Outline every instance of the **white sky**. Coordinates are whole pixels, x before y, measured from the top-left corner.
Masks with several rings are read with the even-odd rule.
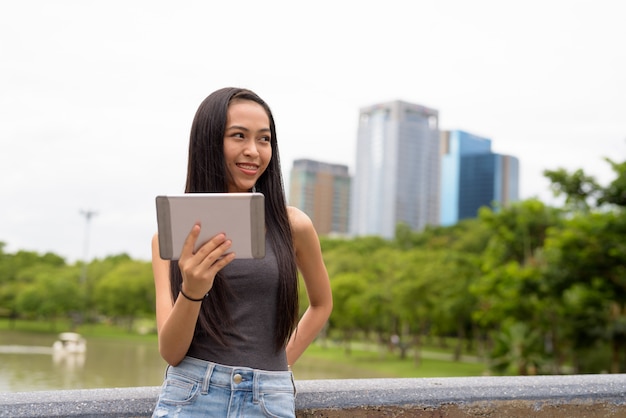
[[[0,2],[0,238],[7,250],[52,251],[72,261],[121,253],[148,260],[150,256],[150,239],[156,228],[154,197],[158,194],[183,192],[189,129],[197,106],[211,91],[226,86],[249,87],[270,103],[276,119],[285,181],[295,158],[310,158],[354,167],[358,109],[379,102],[401,99],[439,110],[441,129],[460,129],[492,139],[493,152],[518,156],[521,167],[521,198],[552,199],[543,169],[583,169],[604,183],[613,177],[604,156],[622,162],[626,157],[626,2],[619,0],[548,0],[314,1],[89,1],[9,0]],[[84,246],[86,220],[80,210],[97,211],[90,225],[88,250]]]

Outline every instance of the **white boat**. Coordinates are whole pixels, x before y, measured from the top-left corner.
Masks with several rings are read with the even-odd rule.
[[[54,352],[72,353],[85,353],[86,349],[86,341],[80,334],[72,332],[64,332],[59,334],[58,340],[54,342],[53,347]]]

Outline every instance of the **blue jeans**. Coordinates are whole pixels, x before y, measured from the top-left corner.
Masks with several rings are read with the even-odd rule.
[[[295,385],[291,371],[265,371],[242,367],[229,367],[190,357],[186,357],[178,366],[167,366],[165,379],[152,417],[215,417],[219,418],[242,417],[295,417]]]

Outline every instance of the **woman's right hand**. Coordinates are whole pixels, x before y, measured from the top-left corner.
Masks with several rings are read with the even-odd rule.
[[[224,233],[217,234],[204,244],[194,253],[194,248],[201,229],[201,225],[197,224],[191,230],[184,243],[183,248],[178,263],[182,276],[182,285],[183,291],[188,297],[200,299],[205,296],[212,288],[215,277],[218,272],[235,258],[235,253],[231,253],[225,254],[231,246],[231,242]]]

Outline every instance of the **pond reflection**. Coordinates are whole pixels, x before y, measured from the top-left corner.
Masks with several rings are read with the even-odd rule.
[[[0,331],[0,392],[15,392],[49,390],[82,389],[128,387],[158,386],[162,384],[166,364],[159,354],[156,336],[152,341],[97,338],[86,338],[86,349],[84,353],[71,353],[55,351],[53,345],[57,339],[55,335],[8,331]],[[350,366],[338,367],[336,362],[305,357],[299,359],[294,369],[296,380],[317,379],[335,379],[384,376],[373,375]]]
[[[44,390],[152,386],[159,386],[162,382],[165,363],[159,355],[156,341],[129,341],[98,338],[86,338],[87,350],[81,354],[51,349],[56,339],[54,335],[50,335],[5,331],[0,331],[0,391],[9,392]]]

